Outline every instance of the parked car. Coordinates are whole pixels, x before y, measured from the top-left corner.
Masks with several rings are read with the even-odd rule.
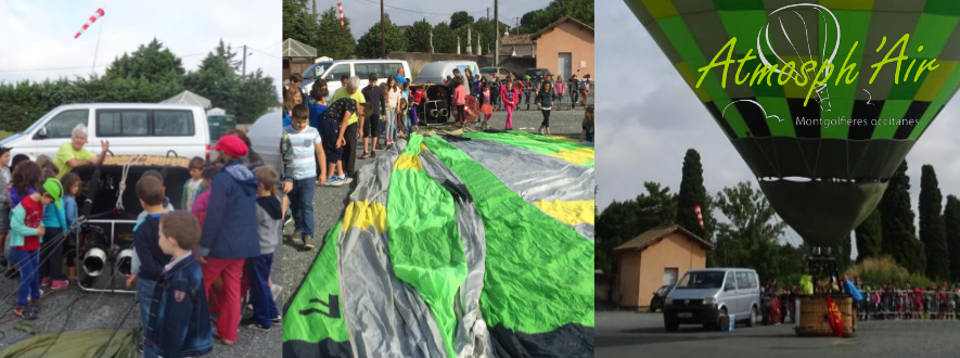
[[[88,129],[88,138],[85,148],[99,154],[101,140],[110,140],[110,152],[117,155],[132,154],[161,155],[188,157],[209,155],[208,149],[210,138],[205,112],[201,107],[192,105],[147,103],[79,103],[58,106],[40,118],[25,130],[0,141],[0,146],[11,147],[13,155],[25,154],[33,159],[42,154],[54,158],[61,145],[71,141],[72,130],[79,124],[84,124]]]
[[[372,73],[377,75],[378,79],[377,83],[381,84],[386,82],[387,76],[393,76],[397,74],[399,68],[403,68],[407,78],[410,78],[410,68],[406,60],[382,59],[374,59],[370,60],[341,60],[329,62],[318,62],[311,66],[307,71],[313,71],[312,80],[305,79],[300,87],[308,94],[316,80],[326,81],[331,98],[335,91],[341,87],[340,80],[342,76],[357,76],[360,81],[360,88],[366,87],[369,83],[368,76]],[[323,73],[319,73],[321,68]]]
[[[514,75],[502,67],[484,67],[480,68],[480,72],[483,79],[484,78],[489,82],[493,80],[494,78],[501,79],[513,76]]]
[[[677,331],[679,324],[701,324],[708,329],[723,329],[731,316],[736,321],[744,321],[751,327],[759,322],[760,312],[759,281],[755,270],[743,268],[711,268],[688,271],[667,295],[664,302],[663,311],[664,326],[667,331]]]
[[[553,76],[549,70],[544,68],[528,68],[525,72],[525,76],[529,75],[533,79],[538,79],[553,78]]]
[[[672,286],[668,285],[664,285],[657,289],[653,294],[649,307],[649,312],[655,312],[659,309],[662,310],[664,302],[665,297],[669,292]]]

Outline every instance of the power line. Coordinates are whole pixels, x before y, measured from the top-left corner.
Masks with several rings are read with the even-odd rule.
[[[416,9],[412,9],[386,5],[384,7],[388,9],[416,14],[430,15],[435,16],[446,16],[448,17],[460,11],[450,13],[430,12]],[[470,11],[465,11],[466,13],[471,14],[486,13],[486,8],[483,9],[476,10]],[[362,0],[365,2],[372,5],[379,7],[379,3],[378,3],[373,0]]]

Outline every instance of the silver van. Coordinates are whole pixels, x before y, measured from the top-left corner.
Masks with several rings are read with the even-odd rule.
[[[708,329],[722,329],[727,327],[721,325],[732,315],[736,321],[746,322],[750,326],[756,325],[760,318],[760,301],[759,280],[755,270],[742,268],[711,268],[687,271],[666,297],[663,309],[664,326],[667,331],[677,331],[679,324],[701,324]]]

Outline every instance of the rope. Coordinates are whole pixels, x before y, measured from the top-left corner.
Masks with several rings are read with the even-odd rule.
[[[135,155],[122,165],[122,175],[120,180],[118,193],[117,200],[115,204],[115,208],[122,210],[123,208],[122,199],[126,188],[126,184],[128,176],[130,166],[134,163],[141,158],[141,155]]]

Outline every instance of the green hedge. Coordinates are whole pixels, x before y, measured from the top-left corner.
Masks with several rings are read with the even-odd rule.
[[[848,269],[846,273],[848,277],[852,277],[859,278],[861,285],[876,288],[885,285],[892,285],[897,288],[933,287],[935,283],[923,275],[918,273],[912,273],[898,264],[889,256],[866,258],[862,262]]]

